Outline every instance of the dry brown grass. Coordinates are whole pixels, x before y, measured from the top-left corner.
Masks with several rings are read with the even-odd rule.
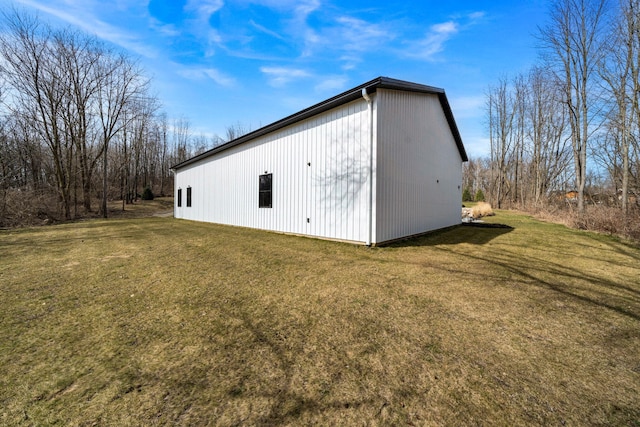
[[[31,191],[24,191],[16,189],[8,189],[0,194],[0,228],[6,228],[49,223],[60,216],[59,210],[56,208],[57,204],[57,199],[55,195],[46,191],[39,192]]]
[[[579,214],[575,212],[570,212],[569,217],[570,225],[578,229],[591,230],[613,235],[617,235],[640,241],[640,209],[633,207],[625,214],[620,208],[600,206],[587,206],[584,214]]]
[[[501,211],[493,219],[514,228],[461,227],[388,247],[375,249],[264,232],[163,218],[87,222],[0,232],[0,419],[2,425],[502,425],[638,425],[640,421],[640,251],[612,238],[573,230]]]
[[[65,220],[63,214],[59,209],[56,196],[46,192],[38,193],[31,191],[20,191],[12,189],[0,198],[0,229],[58,224],[66,222],[100,218],[103,216],[100,210],[101,200],[95,198],[92,202],[92,212],[84,212],[83,206],[79,205],[72,209],[72,220]],[[158,197],[148,202],[140,199],[133,203],[123,205],[123,201],[108,201],[108,218],[138,218],[160,213],[173,213],[173,197]]]
[[[477,219],[488,216],[493,216],[494,213],[490,204],[485,202],[479,202],[471,208],[472,217]]]
[[[598,232],[630,239],[636,242],[640,242],[640,208],[632,206],[626,214],[618,207],[614,207],[598,205],[589,205],[585,207],[585,212],[581,214],[572,206],[561,207],[551,205],[536,209],[531,212],[535,217],[544,221],[554,222],[578,229]]]

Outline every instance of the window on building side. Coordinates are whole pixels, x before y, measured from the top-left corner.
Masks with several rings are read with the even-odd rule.
[[[191,207],[192,205],[192,189],[191,187],[187,187],[186,198],[186,207]]]
[[[181,207],[182,205],[182,189],[179,188],[177,192],[177,207]]]
[[[265,174],[259,176],[259,208],[272,208],[272,174]]]

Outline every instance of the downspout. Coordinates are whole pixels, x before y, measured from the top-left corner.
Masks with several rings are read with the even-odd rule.
[[[173,218],[178,218],[177,201],[178,200],[175,200],[177,196],[176,187],[176,177],[177,173],[175,169],[172,168],[170,169],[173,175],[173,185],[172,192],[174,197],[173,210]]]
[[[374,149],[373,136],[373,107],[372,100],[369,96],[366,88],[362,88],[362,95],[368,104],[369,116],[369,171],[368,169],[369,177],[369,187],[368,225],[368,231],[366,243],[367,247],[372,245],[373,217],[373,147]]]

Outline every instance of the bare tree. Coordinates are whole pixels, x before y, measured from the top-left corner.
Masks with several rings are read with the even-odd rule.
[[[159,160],[160,164],[160,195],[164,197],[165,191],[165,184],[170,165],[167,164],[169,139],[168,132],[168,120],[166,114],[160,114],[157,121],[158,129],[158,137],[161,149],[160,150],[160,156]]]
[[[52,156],[58,193],[65,218],[71,218],[71,186],[73,170],[74,149],[73,142],[65,128],[62,118],[68,95],[64,82],[59,76],[64,76],[64,70],[56,59],[52,30],[32,17],[16,13],[4,16],[7,29],[0,34],[0,71],[11,88],[12,102],[8,103],[12,113],[31,125],[40,138],[45,141]]]
[[[92,177],[103,147],[97,143],[93,121],[96,98],[102,76],[98,67],[101,58],[108,53],[97,39],[74,31],[65,30],[54,32],[52,43],[54,58],[58,62],[63,73],[59,78],[65,86],[66,95],[65,106],[61,111],[65,131],[74,147],[80,176],[83,196],[83,205],[86,212],[91,212]]]
[[[157,103],[155,98],[140,98],[131,107],[131,112],[126,113],[133,115],[133,118],[127,122],[125,133],[128,137],[124,140],[125,151],[126,155],[124,159],[126,173],[125,177],[126,191],[126,202],[131,203],[137,200],[141,184],[144,184],[144,170],[146,166],[145,155],[145,149],[149,145],[153,127],[154,116],[157,109]]]
[[[612,107],[608,116],[610,124],[608,128],[611,132],[609,140],[614,142],[616,148],[614,158],[620,157],[621,164],[619,168],[613,167],[614,180],[617,180],[615,175],[618,169],[621,187],[621,206],[625,213],[628,211],[628,202],[629,186],[631,174],[631,145],[637,144],[640,125],[640,0],[621,0],[617,18],[609,40],[607,60],[601,70],[601,76],[609,90]]]
[[[226,140],[227,142],[238,138],[242,136],[251,132],[251,127],[238,122],[235,123],[226,127]]]
[[[593,155],[609,173],[610,181],[620,195],[620,205],[626,216],[629,208],[629,194],[638,188],[637,144],[640,133],[640,113],[639,109],[640,87],[639,73],[640,69],[640,0],[620,0],[614,21],[607,39],[607,55],[600,68],[600,75],[607,94],[608,109],[606,117],[606,132],[593,151]]]
[[[108,196],[108,154],[110,142],[116,134],[122,131],[142,111],[138,107],[142,101],[154,102],[146,94],[148,87],[148,80],[144,78],[141,71],[125,54],[105,56],[98,65],[100,80],[100,84],[98,88],[98,112],[100,124],[100,136],[102,143],[103,164],[102,197],[101,211],[104,218],[108,216],[107,202]]]
[[[193,154],[196,155],[203,153],[210,149],[210,141],[203,133],[192,138]]]
[[[512,201],[516,203],[520,202],[524,204],[527,195],[525,189],[526,180],[525,161],[525,140],[526,130],[525,130],[527,102],[527,87],[528,83],[525,75],[518,75],[513,82],[513,103],[514,123],[513,123],[515,135],[513,139],[514,143],[513,151],[514,155],[513,164],[513,192]]]
[[[490,200],[497,208],[502,208],[505,198],[509,196],[510,187],[507,175],[514,148],[516,144],[516,136],[514,131],[515,115],[514,101],[506,79],[501,79],[496,87],[490,88],[486,105],[489,122],[489,132],[491,149],[492,177],[490,192]]]
[[[606,0],[554,0],[551,5],[549,26],[540,29],[540,37],[549,62],[556,71],[558,77],[564,82],[564,102],[569,110],[569,120],[573,153],[576,184],[578,195],[578,211],[584,212],[585,189],[587,177],[587,153],[589,138],[596,127],[594,122],[596,97],[594,91],[597,67],[603,55],[602,38],[605,22]]]
[[[533,198],[536,205],[541,205],[548,191],[558,179],[569,163],[568,139],[566,135],[567,110],[560,101],[562,95],[561,88],[553,75],[541,68],[535,66],[528,75],[527,116],[527,130],[531,153],[531,165],[533,177]]]
[[[189,147],[191,138],[190,127],[189,121],[185,118],[174,119],[172,132],[173,140],[173,153],[174,161],[176,164],[185,160],[189,157],[190,153]]]
[[[0,115],[0,226],[2,226],[6,215],[6,210],[7,194],[10,187],[11,176],[13,175],[12,165],[14,164],[16,156],[12,151],[6,126],[6,121],[2,115]]]

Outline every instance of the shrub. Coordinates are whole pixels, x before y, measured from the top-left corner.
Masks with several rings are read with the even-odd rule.
[[[154,198],[153,192],[152,191],[150,187],[146,187],[143,192],[141,198],[143,200],[153,200]]]
[[[471,192],[468,187],[466,187],[463,192],[462,197],[462,201],[464,202],[468,202],[473,201],[473,199],[471,193]]]
[[[61,219],[59,203],[58,199],[54,192],[28,190],[26,189],[8,189],[0,194],[0,228],[10,228],[24,226],[48,224],[57,221]]]
[[[541,208],[531,209],[527,210],[540,220],[562,224],[568,227],[599,232],[623,237],[640,242],[640,208],[636,207],[631,207],[626,215],[620,208],[600,205],[589,205],[585,207],[585,212],[581,214],[574,209],[570,203],[564,206],[560,204],[556,205],[551,204]]]
[[[475,201],[478,202],[483,202],[485,201],[485,197],[483,191],[480,189],[478,189],[475,195]]]
[[[637,241],[640,240],[640,210],[631,208],[626,216],[620,208],[601,206],[587,206],[583,214],[575,212],[569,212],[569,225],[574,228],[594,231],[629,238]]]

